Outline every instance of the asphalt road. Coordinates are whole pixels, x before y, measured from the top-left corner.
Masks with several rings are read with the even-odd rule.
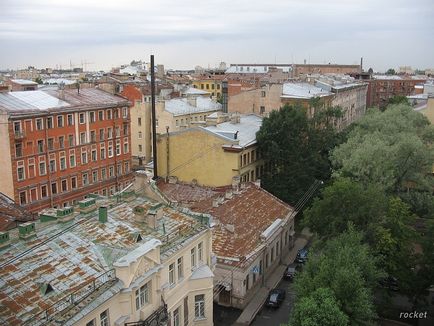
[[[284,289],[286,290],[286,297],[284,301],[280,307],[276,309],[269,308],[265,307],[260,311],[251,325],[254,326],[278,326],[282,324],[287,325],[289,320],[289,315],[295,299],[295,294],[293,288],[293,283],[282,279],[282,281],[278,284],[277,288]]]

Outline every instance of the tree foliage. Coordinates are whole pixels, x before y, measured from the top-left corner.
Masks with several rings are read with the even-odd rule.
[[[402,95],[397,95],[390,98],[389,97],[388,104],[391,105],[402,104],[410,106],[410,102],[406,96]]]
[[[338,110],[326,110],[309,121],[307,117],[305,110],[299,107],[285,106],[278,111],[272,111],[269,116],[263,120],[262,126],[257,134],[258,148],[268,167],[261,179],[264,188],[283,200],[294,205],[316,179],[327,180],[331,174],[329,155],[330,150],[342,139],[331,126],[331,115],[337,114]]]
[[[432,146],[434,139],[434,128],[423,115],[414,111],[408,106],[402,105],[391,106],[385,111],[371,110],[355,124],[348,136],[348,140],[333,150],[331,157],[335,169],[334,176],[348,177],[365,185],[371,183],[378,183],[386,192],[397,194],[413,191],[432,191],[434,184],[431,174],[434,157],[434,150]]]
[[[322,288],[329,289],[333,294],[341,311],[347,316],[350,324],[360,324],[372,321],[376,316],[373,302],[372,289],[378,280],[382,275],[376,266],[377,261],[371,254],[368,246],[362,243],[363,235],[352,228],[348,228],[350,229],[336,237],[314,247],[312,250],[315,254],[311,256],[303,271],[296,280],[295,285],[297,300],[294,309],[296,313],[303,299],[313,296],[316,290]]]
[[[331,289],[327,288],[318,288],[308,296],[302,298],[298,301],[293,310],[290,323],[290,326],[316,326],[320,325],[325,326],[345,326],[349,324],[349,318],[341,309],[340,304],[336,299]]]
[[[386,75],[396,75],[396,71],[392,68],[390,68],[386,71]]]

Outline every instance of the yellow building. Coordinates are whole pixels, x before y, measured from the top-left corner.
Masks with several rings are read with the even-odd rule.
[[[185,129],[181,131],[159,135],[157,139],[158,171],[159,176],[166,178],[173,176],[184,182],[196,182],[201,185],[212,186],[219,186],[230,185],[234,180],[249,181],[255,181],[263,174],[263,162],[259,157],[257,149],[256,134],[262,123],[262,118],[253,114],[244,116],[232,115],[228,121],[223,121],[226,116],[215,113],[207,118],[209,125],[213,119],[215,125]]]
[[[86,215],[76,213],[69,207],[57,210],[47,210],[41,213],[40,221],[21,224],[18,229],[0,233],[0,248],[9,247],[0,252],[0,293],[8,294],[0,297],[1,319],[3,325],[49,325],[53,324],[90,326],[123,325],[130,323],[153,325],[152,321],[165,322],[169,325],[213,326],[213,269],[211,253],[212,238],[206,215],[177,210],[131,193],[124,202],[119,203],[118,198],[90,198],[80,203],[79,210],[86,211]]]
[[[222,94],[222,82],[221,78],[203,78],[195,80],[192,83],[193,87],[202,90],[209,92],[212,97],[217,99],[221,98]]]

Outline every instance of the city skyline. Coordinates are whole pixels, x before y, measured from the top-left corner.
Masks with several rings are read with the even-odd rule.
[[[3,45],[0,55],[0,69],[14,69],[35,66],[40,68],[51,67],[81,67],[83,61],[88,62],[88,70],[106,70],[129,62],[134,59],[148,60],[150,54],[155,54],[157,63],[162,63],[168,68],[193,69],[196,65],[214,67],[221,62],[234,63],[302,63],[329,63],[358,64],[363,56],[366,71],[371,66],[376,72],[407,65],[420,69],[433,68],[434,47],[430,46],[431,37],[434,33],[434,22],[430,19],[434,13],[434,4],[428,0],[419,1],[416,7],[406,1],[351,1],[333,0],[326,3],[317,0],[304,3],[297,1],[270,1],[265,5],[260,1],[212,2],[198,5],[191,0],[179,1],[166,0],[154,2],[132,0],[127,3],[93,0],[72,2],[43,0],[36,3],[28,0],[4,0],[0,5],[0,41]]]

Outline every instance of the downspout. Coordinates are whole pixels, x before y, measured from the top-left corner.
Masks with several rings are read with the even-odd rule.
[[[50,206],[53,207],[54,203],[52,190],[51,185],[52,187],[51,181],[52,181],[51,177],[50,166],[49,156],[48,149],[48,135],[47,120],[48,114],[45,119],[45,129],[44,127],[45,135],[45,142],[44,147],[45,145],[46,166],[46,172],[48,176],[48,182],[49,182],[48,186],[50,197]],[[53,119],[53,123],[54,125],[54,121]],[[56,189],[57,191],[57,187],[56,185]]]
[[[167,182],[170,175],[169,157],[170,152],[169,149],[169,126],[166,126],[166,182]]]

